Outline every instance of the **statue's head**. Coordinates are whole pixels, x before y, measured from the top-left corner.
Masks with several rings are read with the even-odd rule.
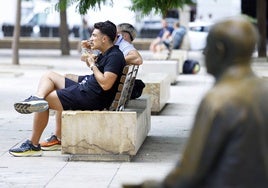
[[[204,50],[207,72],[211,74],[216,77],[220,75],[229,67],[236,64],[250,65],[250,60],[255,49],[256,45],[258,41],[258,33],[254,25],[245,18],[240,16],[238,17],[234,17],[220,21],[213,25],[209,32],[207,39],[207,44]]]

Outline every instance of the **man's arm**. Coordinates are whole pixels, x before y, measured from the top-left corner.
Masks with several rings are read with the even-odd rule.
[[[92,68],[93,74],[94,74],[97,81],[102,88],[102,89],[106,91],[107,90],[108,90],[112,87],[115,82],[117,78],[117,75],[114,73],[110,72],[106,72],[102,73],[101,70],[100,72],[97,66],[93,66]]]
[[[131,50],[125,57],[126,62],[127,64],[136,65],[141,65],[143,62],[143,60],[141,56],[137,50]]]
[[[117,78],[117,74],[116,74],[112,72],[106,72],[102,73],[95,64],[95,58],[94,54],[90,54],[86,57],[85,61],[87,65],[92,71],[97,81],[102,88],[104,90],[108,90],[112,87],[115,82]],[[84,60],[84,57],[81,59]]]

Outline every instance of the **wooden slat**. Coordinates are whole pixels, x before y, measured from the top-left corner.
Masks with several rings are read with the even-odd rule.
[[[130,100],[132,91],[134,86],[136,77],[138,72],[139,66],[138,65],[134,65],[132,75],[130,86],[127,98],[127,99],[126,103],[127,102]]]
[[[138,70],[138,66],[130,65],[126,65],[123,70],[122,73],[122,75],[120,79],[120,83],[118,87],[118,91],[112,104],[109,109],[110,110],[119,111],[123,110],[125,105],[130,98],[134,83]]]

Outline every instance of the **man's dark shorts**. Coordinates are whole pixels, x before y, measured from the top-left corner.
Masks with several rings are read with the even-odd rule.
[[[65,78],[65,88],[56,91],[64,110],[102,110],[96,102],[97,100],[96,95],[90,93],[84,92],[86,91],[81,91],[79,83],[73,81],[67,78]],[[81,82],[84,78],[86,76],[79,76],[79,82]]]

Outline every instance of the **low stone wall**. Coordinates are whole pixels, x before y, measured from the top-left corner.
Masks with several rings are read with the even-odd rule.
[[[153,39],[149,38],[136,38],[133,42],[133,44],[137,50],[149,50],[150,45]]]
[[[58,38],[35,38],[25,37],[21,37],[20,39],[19,48],[24,49],[60,49],[60,39]],[[11,48],[13,38],[11,37],[6,37],[2,39],[0,39],[0,48]],[[74,39],[69,41],[70,43],[70,48],[73,49],[77,49],[78,47],[79,40],[78,39]]]
[[[60,49],[60,38],[52,38],[42,37],[38,38],[24,37],[20,37],[20,42],[19,47],[22,49]],[[149,48],[150,42],[151,44],[152,39],[137,39],[139,38],[135,39],[133,43],[135,47],[139,50],[148,50]],[[11,48],[12,43],[13,39],[12,37],[5,37],[2,39],[0,39],[0,49]],[[71,49],[77,49],[80,41],[79,39],[72,38],[74,39],[69,39]]]

